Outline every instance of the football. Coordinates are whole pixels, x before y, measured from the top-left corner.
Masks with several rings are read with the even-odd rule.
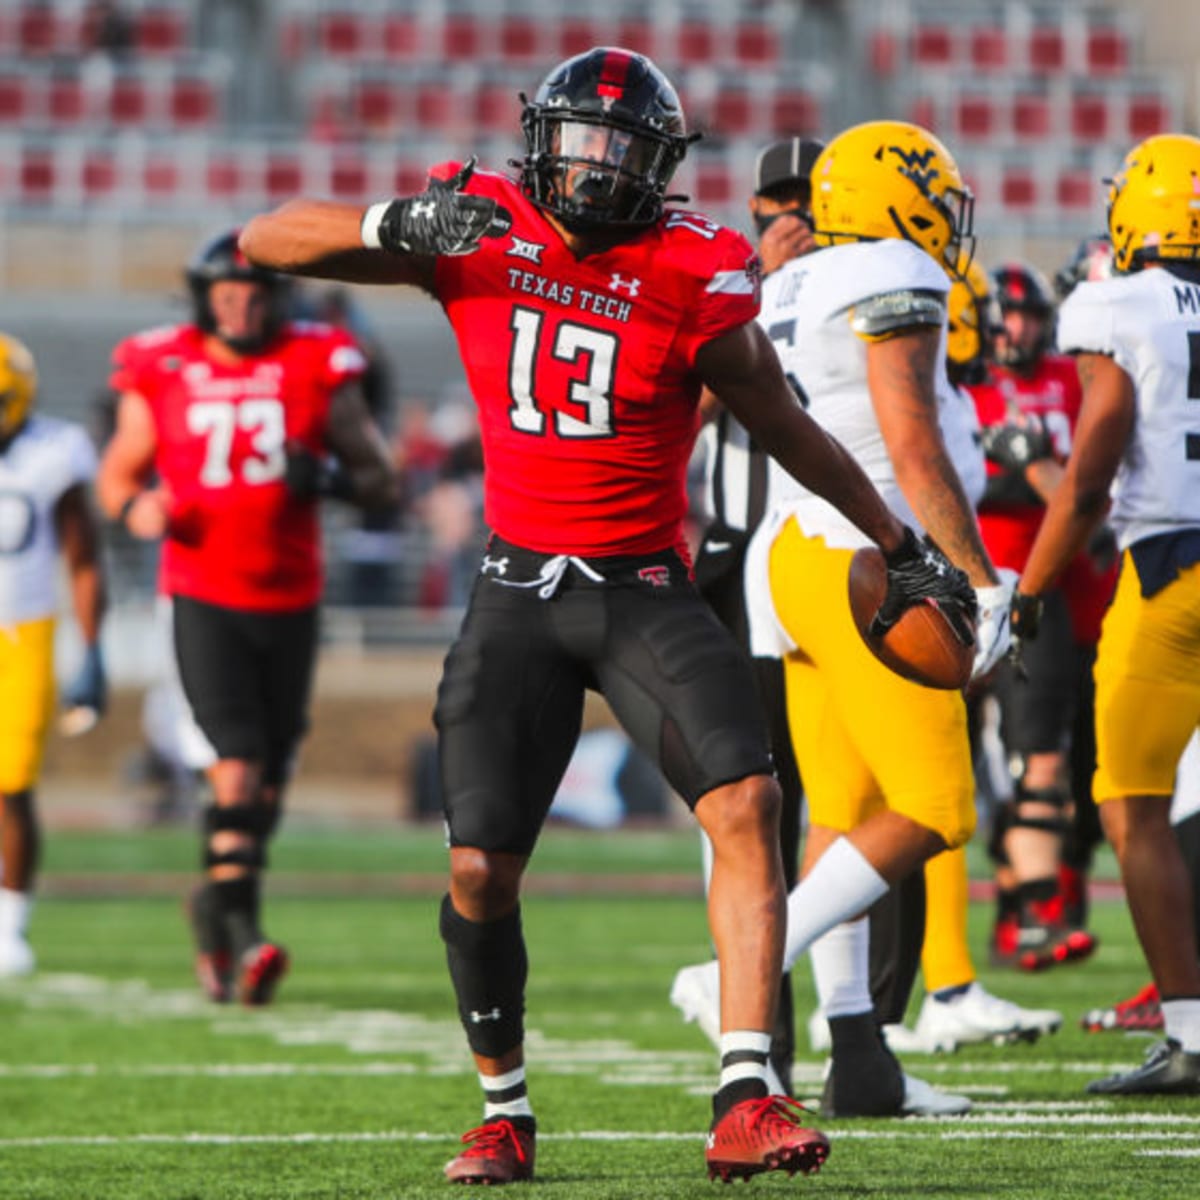
[[[855,625],[867,646],[880,661],[903,677],[928,687],[950,690],[963,688],[969,679],[975,654],[975,644],[964,646],[944,615],[934,604],[923,604],[909,608],[882,637],[869,636],[868,629],[887,591],[887,569],[883,553],[875,547],[863,547],[853,554],[849,575],[849,599]]]

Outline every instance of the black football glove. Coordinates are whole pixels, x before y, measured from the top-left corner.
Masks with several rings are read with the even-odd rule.
[[[95,726],[106,710],[108,694],[107,678],[102,653],[98,643],[87,647],[82,665],[75,677],[63,692],[63,712],[60,718],[60,729],[67,736],[76,736],[86,732]]]
[[[388,252],[433,256],[438,255],[466,255],[476,251],[482,238],[500,236],[511,228],[512,215],[492,198],[467,194],[462,191],[474,170],[476,161],[473,156],[448,180],[430,180],[426,190],[418,195],[392,201],[385,210],[379,224],[378,235],[380,246]]]
[[[896,549],[885,554],[887,569],[887,592],[867,632],[873,637],[881,637],[896,623],[905,611],[916,604],[932,602],[945,614],[955,634],[964,645],[975,645],[973,625],[977,610],[976,596],[965,572],[954,566],[927,536],[923,542],[919,541],[911,528],[906,528],[904,539]]]
[[[353,486],[347,473],[337,462],[320,457],[298,442],[290,441],[285,445],[285,483],[292,495],[300,499],[315,499],[325,497],[347,500],[353,497]]]
[[[1004,471],[1020,475],[1033,463],[1054,458],[1054,447],[1052,439],[1042,420],[1035,416],[1027,416],[1019,423],[1008,423],[984,427],[981,442],[986,458]]]

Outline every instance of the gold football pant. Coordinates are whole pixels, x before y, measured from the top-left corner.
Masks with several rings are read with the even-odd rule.
[[[46,736],[55,701],[53,665],[54,618],[44,618],[0,628],[0,793],[13,794],[33,787],[38,781]]]

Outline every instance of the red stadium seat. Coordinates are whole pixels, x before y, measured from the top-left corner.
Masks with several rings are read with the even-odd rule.
[[[919,26],[912,34],[910,55],[915,67],[945,67],[953,65],[956,57],[955,36],[948,26],[937,24]]]
[[[699,18],[687,18],[682,21],[679,28],[676,46],[676,58],[684,66],[702,65],[711,63],[716,57],[715,33],[712,24]]]
[[[1018,139],[1032,141],[1044,140],[1052,135],[1053,125],[1051,103],[1049,97],[1041,93],[1017,93],[1013,100],[1011,122],[1012,131]]]
[[[356,59],[364,55],[369,45],[369,32],[363,15],[354,11],[334,11],[319,14],[317,18],[316,34],[319,53],[327,57]]]
[[[169,202],[179,198],[182,190],[182,173],[179,163],[172,155],[160,152],[147,157],[142,167],[142,187],[145,200],[149,202]]]
[[[23,57],[44,57],[55,53],[66,39],[60,25],[62,20],[54,5],[42,3],[24,3],[16,17],[16,42],[19,55]]]
[[[1003,28],[989,26],[972,28],[969,35],[968,44],[969,63],[972,70],[983,72],[998,72],[1007,70],[1009,66],[1009,46],[1007,33]]]
[[[150,103],[147,85],[144,79],[139,74],[120,75],[115,79],[105,102],[105,115],[114,124],[124,126],[134,126],[147,124],[150,116]]]
[[[542,56],[541,23],[527,13],[507,14],[501,19],[499,31],[499,43],[501,56],[504,61],[521,65],[534,61],[540,61]]]
[[[1079,211],[1081,213],[1094,213],[1098,207],[1098,183],[1093,172],[1084,168],[1072,168],[1061,169],[1057,177],[1055,185],[1057,205],[1061,208]]]
[[[770,104],[770,117],[771,131],[782,136],[818,133],[821,128],[822,122],[821,104],[814,94],[802,88],[783,88],[772,96]]]
[[[1080,142],[1102,142],[1110,139],[1114,133],[1109,100],[1104,93],[1081,92],[1074,95],[1071,99],[1069,124],[1072,137]]]
[[[730,169],[723,161],[706,161],[698,164],[695,171],[692,200],[698,209],[704,209],[709,206],[728,204],[735,198],[735,186]]]
[[[942,126],[938,115],[938,107],[931,95],[915,96],[909,104],[907,119],[913,123],[921,126],[936,134]]]
[[[400,196],[414,195],[424,190],[427,183],[427,175],[428,165],[422,162],[399,161],[393,169],[391,191],[393,195]]]
[[[32,107],[29,80],[18,71],[0,75],[0,124],[11,124],[19,127],[30,120]]]
[[[422,26],[419,19],[413,12],[385,15],[382,26],[381,39],[384,53],[388,59],[407,61],[420,59],[423,52]]]
[[[366,78],[358,80],[350,96],[352,117],[355,124],[365,132],[376,134],[391,134],[403,121],[401,92],[386,78]]]
[[[487,53],[479,20],[473,13],[452,13],[447,16],[442,27],[442,54],[445,59],[452,62],[463,61],[476,61]]]
[[[710,110],[710,122],[714,135],[729,137],[755,132],[757,128],[755,113],[754,98],[747,89],[728,86],[723,86],[718,89]]]
[[[335,155],[330,165],[329,176],[330,193],[336,199],[352,203],[365,202],[369,197],[369,173],[368,164],[362,156],[343,151]]]
[[[520,118],[520,104],[515,87],[506,82],[484,80],[475,90],[472,109],[472,121],[484,135],[509,135],[515,129]]]
[[[657,39],[658,25],[651,17],[627,15],[618,20],[614,44],[643,54],[653,59],[659,58]]]
[[[27,146],[22,149],[18,179],[18,191],[20,200],[25,203],[43,206],[51,202],[58,180],[58,173],[53,150],[44,146]]]
[[[138,49],[142,54],[169,57],[178,55],[185,49],[188,38],[188,28],[183,8],[172,6],[152,6],[142,9],[135,18],[135,38]]]
[[[1088,74],[1121,75],[1127,70],[1129,59],[1129,46],[1124,33],[1116,27],[1098,25],[1088,29],[1085,39],[1085,67]]]
[[[458,116],[460,97],[456,95],[448,82],[443,79],[434,79],[422,83],[416,88],[414,122],[416,128],[424,131],[445,132],[453,126]]]
[[[607,39],[601,35],[598,24],[586,17],[574,15],[565,15],[559,20],[558,39],[559,57],[565,59],[585,52],[594,46],[606,44]]]
[[[231,153],[220,151],[208,159],[205,171],[205,188],[209,198],[230,204],[239,202],[245,190],[247,181],[245,168],[239,158]]]
[[[1035,26],[1031,32],[1028,47],[1028,68],[1032,73],[1053,75],[1063,71],[1066,64],[1066,42],[1061,28],[1056,25],[1044,24]]]
[[[1174,120],[1171,107],[1163,97],[1155,94],[1134,94],[1129,101],[1127,116],[1128,138],[1135,143],[1153,135],[1170,131],[1174,124]]]
[[[890,30],[878,29],[869,34],[867,61],[873,74],[880,77],[889,77],[895,73],[898,67],[899,51],[895,35]]]
[[[202,128],[213,124],[218,118],[220,105],[216,89],[211,81],[200,76],[177,76],[170,81],[168,97],[168,111],[171,124],[183,128]]]
[[[968,141],[992,141],[999,135],[1001,124],[998,105],[994,97],[981,93],[964,93],[957,98],[954,111],[955,128],[957,136]]]
[[[264,185],[269,200],[274,203],[296,196],[303,191],[303,180],[304,174],[302,164],[297,155],[291,152],[276,152],[268,158],[264,173]]]
[[[751,67],[775,67],[779,58],[779,47],[774,29],[767,22],[747,20],[738,23],[734,32],[733,52],[735,60],[741,65]]]
[[[117,170],[111,150],[99,148],[91,148],[85,153],[80,170],[80,184],[84,202],[96,202],[110,197],[115,193],[117,184]]]
[[[1000,199],[1003,207],[1014,212],[1027,212],[1037,207],[1038,197],[1038,189],[1036,176],[1032,170],[1023,166],[1007,168],[1002,175],[1000,187]]]

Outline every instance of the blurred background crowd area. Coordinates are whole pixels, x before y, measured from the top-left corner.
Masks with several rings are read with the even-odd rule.
[[[28,343],[40,362],[43,410],[84,421],[102,442],[112,414],[106,383],[110,348],[132,331],[188,317],[182,268],[204,238],[298,193],[361,203],[421,190],[428,165],[476,153],[485,168],[500,169],[521,153],[520,103],[555,61],[601,43],[648,52],[677,84],[692,128],[704,133],[675,179],[694,206],[744,231],[754,157],[767,142],[793,134],[829,137],[857,121],[886,117],[917,120],[947,141],[975,192],[979,257],[986,268],[1017,256],[1053,274],[1083,237],[1103,228],[1105,179],[1133,143],[1158,131],[1200,129],[1200,21],[1176,0],[626,0],[588,7],[564,0],[0,0],[0,326]],[[427,655],[432,668],[455,628],[483,539],[478,432],[452,337],[436,304],[401,289],[305,286],[295,288],[296,312],[331,319],[354,331],[372,361],[369,400],[405,474],[405,497],[398,511],[376,519],[327,505],[329,580],[323,635],[328,646],[341,649],[317,699],[398,691],[390,654]],[[163,647],[145,635],[153,608],[154,551],[113,529],[108,543],[113,608],[105,635],[114,680],[134,687],[153,679]],[[417,724],[426,720],[436,671],[408,670]],[[328,757],[335,765],[367,744],[338,721]],[[391,685],[371,683],[373,669],[388,673]]]

